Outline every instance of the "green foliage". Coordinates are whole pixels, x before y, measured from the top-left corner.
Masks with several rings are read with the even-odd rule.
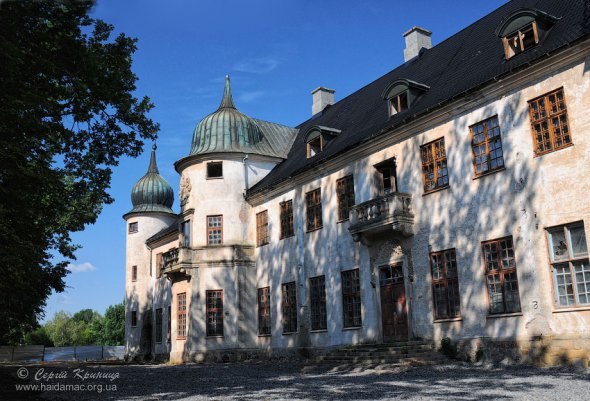
[[[104,318],[104,324],[102,332],[102,345],[122,345],[124,340],[125,328],[125,312],[124,303],[119,303],[121,304],[112,305],[107,308]]]
[[[458,354],[457,347],[452,341],[449,337],[442,338],[440,352],[448,357],[452,358],[456,358]]]
[[[75,258],[76,245],[72,243],[69,233],[82,230],[85,225],[94,223],[104,204],[114,201],[108,193],[112,170],[122,156],[136,157],[142,150],[144,140],[155,140],[159,126],[146,116],[153,107],[148,97],[137,98],[133,95],[137,78],[130,68],[137,41],[122,34],[112,37],[113,26],[88,16],[94,1],[43,1],[24,0],[3,2],[0,8],[0,103],[0,271],[2,278],[0,282],[0,343],[16,343],[22,340],[23,334],[37,327],[37,318],[42,315],[46,300],[52,291],[62,292],[68,263]]]
[[[28,333],[24,337],[24,345],[44,345],[48,347],[52,347],[54,346],[53,342],[49,336],[45,327],[42,326]]]

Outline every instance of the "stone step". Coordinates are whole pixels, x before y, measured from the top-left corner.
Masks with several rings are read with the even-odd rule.
[[[428,359],[438,360],[439,359],[446,359],[443,355],[436,353],[413,353],[411,354],[397,355],[375,356],[357,356],[335,355],[327,355],[318,357],[319,360],[330,361],[339,361],[360,362],[369,360],[392,361],[396,361],[409,358]]]
[[[360,366],[381,364],[394,365],[406,364],[415,365],[430,365],[444,363],[446,358],[439,356],[431,356],[427,357],[416,357],[394,358],[329,358],[317,361],[323,363],[343,364],[352,365],[360,365]]]

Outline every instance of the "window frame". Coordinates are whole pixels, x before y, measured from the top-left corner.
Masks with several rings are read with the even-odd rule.
[[[187,313],[187,301],[186,292],[182,292],[177,294],[176,298],[176,303],[177,323],[176,338],[180,340],[186,339],[187,329]]]
[[[138,273],[137,265],[133,265],[131,268],[131,280],[132,282],[136,282],[137,280],[137,271]]]
[[[409,102],[410,98],[409,89],[404,90],[395,95],[388,98],[389,112],[390,117],[397,114],[409,109]],[[405,104],[403,104],[402,99],[405,98]]]
[[[137,327],[138,318],[137,313],[137,311],[131,311],[130,318],[130,327],[134,328]]]
[[[539,44],[539,32],[536,19],[529,23],[508,34],[502,37],[506,60],[508,60],[532,48],[533,48]],[[534,40],[534,44],[530,45],[525,48],[525,42],[524,40],[525,36],[523,32],[527,32],[532,31]],[[518,47],[510,45],[510,41],[516,39],[514,38],[518,37]]]
[[[209,161],[211,162],[207,162],[206,169],[206,179],[209,180],[219,179],[223,179],[223,162],[221,161]],[[217,167],[215,166],[219,166],[221,172],[220,175],[216,175],[214,176],[210,175],[210,167]]]
[[[336,183],[337,205],[338,222],[343,222],[349,220],[350,211],[355,204],[355,197],[354,178],[353,173],[337,180]]]
[[[483,241],[481,244],[483,265],[488,304],[488,313],[490,316],[507,314],[522,313],[522,305],[520,297],[520,287],[518,277],[518,270],[516,260],[516,251],[512,235],[496,239]],[[492,304],[490,296],[490,291],[489,287],[488,276],[492,276],[496,274],[500,275],[500,287],[502,290],[502,301],[503,311],[499,312],[492,312]],[[508,274],[515,273],[517,290],[516,291],[518,296],[518,310],[512,311],[507,311],[505,284],[505,275],[510,275]],[[503,258],[501,243],[508,240],[510,241],[513,254],[514,267],[505,269],[501,267]],[[485,246],[495,244],[497,248],[497,252],[498,256],[495,262],[498,263],[498,268],[488,271]]]
[[[456,249],[452,248],[445,250],[430,252],[429,257],[430,261],[431,283],[433,298],[433,313],[434,321],[457,319],[462,318],[461,309],[461,302],[458,267],[457,264]],[[439,316],[438,309],[436,285],[442,285],[445,291],[446,301],[446,316]],[[442,278],[435,278],[434,270],[435,264],[434,258],[441,257],[441,274]],[[447,271],[449,259],[455,263],[455,269],[456,273],[455,277],[448,277]],[[455,290],[452,296],[449,290],[450,284],[454,285]],[[451,314],[451,309],[455,309],[455,314]],[[455,305],[451,304],[453,298]]]
[[[206,290],[205,298],[206,314],[206,337],[224,337],[224,305],[223,290],[219,289],[215,290]],[[217,299],[221,301],[221,306],[214,304],[213,307],[210,303],[212,299]],[[210,317],[214,317],[215,323],[210,322]]]
[[[138,228],[138,222],[129,222],[128,225],[128,233],[131,234],[138,233],[139,229]]]
[[[445,141],[445,137],[441,137],[420,146],[420,155],[423,183],[424,195],[448,188],[450,187],[450,181],[449,177],[447,155]],[[432,164],[433,180],[427,180],[427,168]],[[437,157],[437,146],[440,142],[443,146],[438,148],[443,150],[444,154]],[[440,185],[438,184],[440,177],[446,177],[446,182]],[[434,187],[428,189],[427,185],[432,182],[434,183]],[[424,159],[428,157],[428,151],[430,151],[431,159]],[[438,164],[444,162],[444,167],[438,167]],[[446,170],[446,174],[441,174],[439,170]]]
[[[309,278],[310,294],[310,308],[311,330],[314,331],[327,331],[327,307],[326,298],[325,279],[325,275],[318,276]]]
[[[280,211],[280,240],[294,236],[294,222],[293,207],[293,203],[292,199],[279,203]]]
[[[258,321],[258,336],[272,336],[272,321],[271,312],[270,291],[270,287],[268,286],[266,287],[258,288],[257,293]]]
[[[156,254],[156,261],[155,259],[156,267],[156,278],[158,278],[162,277],[163,265],[163,252],[161,252]]]
[[[206,222],[207,220],[206,229],[207,246],[210,246],[223,245],[223,215],[219,214],[221,215],[210,215],[206,216]],[[220,235],[219,242],[212,243],[210,237],[210,233],[217,230],[220,230],[219,237]],[[219,217],[220,219],[220,226],[210,226],[210,219],[218,218]]]
[[[307,232],[315,231],[321,229],[323,225],[321,187],[320,187],[306,193],[306,226]],[[314,225],[310,225],[311,222]]]
[[[163,337],[163,312],[162,308],[157,308],[155,311],[155,319],[154,317],[155,323],[155,343],[162,343]]]
[[[268,210],[264,210],[256,214],[256,246],[259,247],[264,246],[269,244],[269,233],[268,214]]]
[[[574,145],[568,113],[566,94],[563,85],[561,87],[534,98],[527,102],[532,136],[534,157],[545,155]],[[538,133],[535,128],[535,124],[543,126],[544,122],[547,126],[547,133],[549,136],[549,143],[552,149],[539,151]],[[556,117],[559,121],[563,114],[565,117],[565,126],[567,133],[563,135],[563,125],[560,124],[559,128],[562,132],[562,137],[569,137],[569,142],[556,146],[557,139],[556,130],[552,122]],[[557,98],[560,91],[562,96],[563,109],[556,112],[551,112],[552,108],[549,98],[553,95]],[[534,118],[533,104],[542,100],[545,117]],[[559,104],[558,100],[555,104]]]
[[[307,156],[307,160],[316,156],[324,150],[325,142],[323,135],[320,133],[321,134],[317,137],[312,139],[306,142]],[[313,148],[317,149],[319,150],[314,150],[315,149]],[[313,154],[312,153],[313,150]]]
[[[360,280],[360,268],[341,271],[342,304],[343,318],[343,328],[357,328],[362,327],[362,294]],[[347,316],[347,312],[351,312],[351,316]],[[350,285],[345,284],[349,281]]]
[[[469,127],[471,144],[472,163],[474,174],[476,178],[497,172],[505,169],[504,152],[500,124],[498,114],[495,115],[480,121],[474,124]],[[485,165],[488,169],[478,173],[477,162],[476,149],[483,145],[485,148]],[[500,145],[499,149],[501,153],[500,157],[491,158],[490,143],[494,142],[498,140]],[[480,133],[475,131],[476,127],[482,125],[482,132],[483,140],[477,144],[475,144],[475,136]],[[492,160],[501,160],[502,164],[492,169]],[[497,136],[490,138],[488,133],[497,128],[498,131]],[[488,123],[494,120],[498,123],[496,126],[489,127]],[[497,147],[494,151],[498,151]]]
[[[181,246],[186,248],[190,248],[191,246],[191,219],[183,220],[180,224],[180,232],[182,236],[182,239]]]
[[[297,290],[296,281],[281,284],[282,295],[281,300],[282,324],[283,330],[283,334],[290,334],[297,333],[298,329],[298,317],[297,294]]]
[[[554,306],[557,310],[571,308],[586,308],[590,306],[590,299],[588,303],[580,303],[578,299],[578,290],[577,273],[573,268],[573,264],[577,262],[585,262],[587,267],[590,262],[590,252],[588,252],[588,241],[586,237],[585,227],[583,220],[565,224],[545,228],[549,264],[551,276],[553,301]],[[565,305],[559,304],[559,296],[557,278],[555,270],[556,265],[567,265],[570,277],[574,303]],[[571,245],[571,237],[570,230],[575,227],[581,227],[584,234],[584,238],[586,247],[586,254],[579,256],[574,256]],[[567,258],[556,260],[554,254],[552,246],[552,236],[551,231],[556,231],[561,228],[563,232],[566,244]]]

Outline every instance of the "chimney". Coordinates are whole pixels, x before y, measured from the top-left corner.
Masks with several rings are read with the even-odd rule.
[[[319,87],[315,89],[311,92],[313,97],[312,110],[312,116],[324,110],[326,106],[334,104],[334,96],[335,90],[323,87]]]
[[[404,61],[406,62],[412,59],[417,56],[422,48],[430,49],[432,46],[431,42],[431,38],[432,32],[420,27],[415,26],[403,34],[406,43],[406,47],[404,50]]]

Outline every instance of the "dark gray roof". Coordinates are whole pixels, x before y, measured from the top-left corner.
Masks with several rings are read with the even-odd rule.
[[[179,229],[178,230],[178,225],[176,222],[174,223],[168,227],[163,229],[154,235],[148,238],[146,241],[147,244],[155,242],[164,237],[170,234],[177,233],[178,233]]]
[[[447,103],[513,72],[527,67],[566,46],[588,37],[590,30],[590,0],[513,0],[430,49],[422,51],[419,56],[407,62],[331,106],[298,126],[299,132],[285,160],[278,165],[263,179],[247,192],[251,195],[286,180],[358,145],[398,127],[419,116],[429,113]],[[502,42],[495,32],[502,22],[513,13],[523,8],[532,8],[554,16],[558,19],[540,44],[506,61]],[[390,117],[382,93],[388,85],[398,79],[407,79],[428,86],[429,90],[415,100],[410,109]],[[318,125],[331,127],[343,131],[330,142],[322,152],[310,159],[306,158],[306,147],[303,137],[309,128]]]

